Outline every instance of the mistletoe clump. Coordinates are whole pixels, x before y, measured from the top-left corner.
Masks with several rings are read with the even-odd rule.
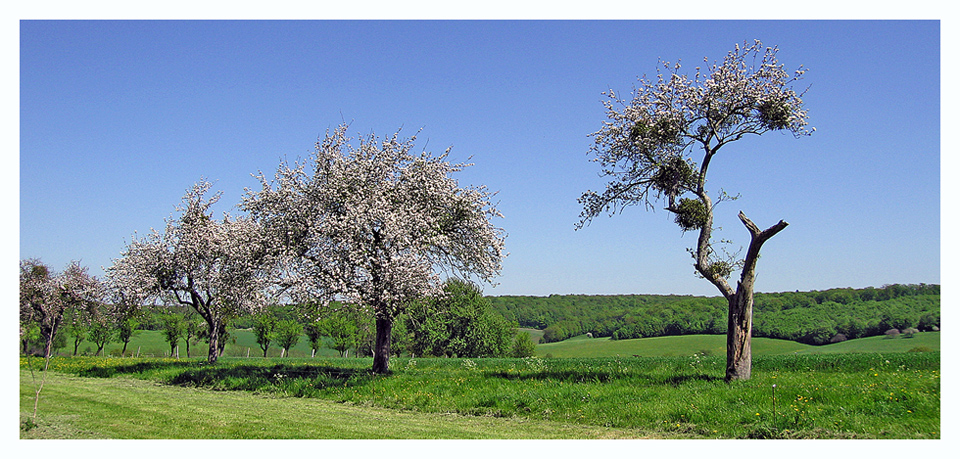
[[[682,198],[679,203],[674,209],[675,217],[675,221],[684,231],[688,231],[700,229],[706,224],[707,218],[706,208],[701,200]]]
[[[729,262],[725,261],[715,261],[709,265],[708,270],[710,274],[726,279],[729,278],[733,271],[734,267]]]
[[[791,109],[790,105],[782,101],[774,100],[767,100],[760,102],[757,106],[757,116],[762,125],[771,130],[781,130],[790,127],[792,120]]]
[[[674,197],[679,195],[695,186],[697,175],[692,165],[680,156],[671,156],[670,158],[660,163],[650,179],[652,186],[658,191],[670,197]]]

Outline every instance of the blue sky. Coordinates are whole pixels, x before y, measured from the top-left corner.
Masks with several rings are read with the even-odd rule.
[[[757,290],[766,292],[941,282],[940,21],[185,21],[20,21],[19,258],[37,257],[58,269],[76,258],[99,276],[135,234],[161,227],[188,186],[207,176],[223,194],[221,210],[231,211],[259,170],[271,175],[280,161],[307,157],[319,135],[346,120],[355,134],[420,133],[418,146],[439,154],[452,145],[451,160],[475,163],[458,177],[462,185],[483,185],[498,191],[508,253],[498,287],[485,286],[486,295],[661,293],[717,295],[711,284],[695,277],[687,248],[695,242],[693,234],[682,235],[667,212],[634,207],[574,232],[580,210],[577,199],[586,189],[602,190],[603,182],[587,153],[593,133],[605,118],[600,93],[610,88],[626,95],[642,74],[654,75],[658,58],[681,62],[688,69],[720,59],[737,43],[757,39],[780,48],[779,59],[790,70],[802,65],[810,69],[801,83],[815,134],[801,139],[774,133],[728,145],[713,162],[708,188],[742,196],[717,208],[720,236],[746,246],[749,236],[735,216],[740,209],[763,228],[784,219],[791,225],[766,244],[758,268]]]

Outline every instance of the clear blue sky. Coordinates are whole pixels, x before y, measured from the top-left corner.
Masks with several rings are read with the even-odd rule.
[[[245,187],[257,187],[253,172],[272,174],[281,160],[308,156],[318,135],[346,120],[354,133],[389,135],[401,127],[408,136],[422,128],[419,146],[438,154],[452,145],[451,159],[476,163],[458,176],[461,182],[498,190],[509,254],[497,287],[484,287],[487,295],[658,293],[717,295],[711,284],[695,277],[687,248],[695,242],[693,234],[682,235],[668,213],[635,207],[574,232],[582,192],[604,186],[587,154],[593,133],[605,118],[600,93],[610,88],[626,95],[642,74],[654,75],[658,59],[682,61],[687,69],[722,58],[735,44],[756,38],[780,48],[780,61],[791,70],[802,64],[810,70],[801,84],[811,86],[805,99],[815,134],[801,139],[775,133],[727,145],[713,163],[708,188],[743,196],[718,208],[719,236],[746,246],[749,236],[735,216],[740,209],[763,228],[784,219],[791,225],[765,245],[758,269],[757,290],[765,292],[875,286],[892,283],[940,283],[940,27],[939,21],[442,21],[174,22],[26,21],[20,23],[19,257],[37,257],[59,270],[76,258],[99,276],[135,234],[161,227],[186,189],[203,175],[223,191],[222,211],[238,203]]]

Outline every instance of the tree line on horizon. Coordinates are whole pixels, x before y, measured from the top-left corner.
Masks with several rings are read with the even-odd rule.
[[[756,293],[754,308],[753,336],[782,339],[816,345],[829,344],[831,340],[850,339],[882,335],[891,329],[929,331],[940,330],[940,286],[935,284],[894,284],[877,288],[871,287],[859,289],[843,288],[804,292]],[[541,343],[556,342],[589,333],[594,337],[608,337],[612,339],[629,339],[660,336],[702,334],[725,334],[727,326],[727,303],[724,298],[680,295],[551,295],[546,297],[528,296],[489,296],[494,310],[523,327],[544,330]]]

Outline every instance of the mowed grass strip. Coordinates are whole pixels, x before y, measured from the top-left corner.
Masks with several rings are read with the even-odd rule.
[[[421,413],[341,404],[325,400],[273,396],[236,391],[220,391],[170,386],[125,377],[103,378],[84,378],[50,371],[42,391],[37,425],[19,434],[22,439],[276,439],[542,439],[645,438],[646,433],[633,429],[617,429],[532,420]],[[21,424],[32,415],[36,384],[29,370],[20,370],[20,412]]]

